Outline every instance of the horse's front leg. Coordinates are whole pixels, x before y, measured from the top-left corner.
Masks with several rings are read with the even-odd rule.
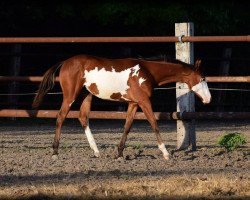
[[[147,119],[151,125],[151,126],[155,133],[158,145],[158,147],[161,151],[163,153],[163,157],[167,160],[169,160],[169,156],[170,156],[167,150],[166,149],[165,144],[164,144],[160,134],[159,131],[159,130],[155,116],[153,112],[150,100],[147,98],[146,98],[139,102],[139,105],[147,118]]]
[[[138,104],[133,102],[130,102],[128,106],[127,114],[126,118],[126,122],[124,128],[124,132],[121,139],[119,144],[118,147],[118,154],[116,158],[123,157],[123,151],[125,147],[125,143],[127,139],[127,136],[129,132],[135,115],[138,107]]]

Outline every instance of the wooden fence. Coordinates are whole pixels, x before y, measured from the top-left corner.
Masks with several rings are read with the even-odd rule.
[[[193,63],[194,56],[193,55],[193,42],[250,42],[250,36],[193,36],[194,30],[192,23],[179,23],[175,25],[176,36],[170,37],[21,37],[15,38],[17,37],[0,38],[0,43],[123,43],[127,43],[131,42],[136,43],[148,43],[152,42],[154,43],[158,42],[162,43],[171,42],[175,42],[176,46],[176,58],[188,63]],[[177,97],[184,96],[181,100],[177,102],[177,112],[169,113],[163,113],[157,112],[155,115],[157,119],[172,119],[177,120],[177,149],[187,149],[191,143],[194,150],[196,147],[195,125],[191,119],[250,119],[250,112],[211,112],[201,113],[194,112],[194,100],[193,93],[189,92],[189,95],[182,95],[187,92],[186,90],[186,85],[182,83],[177,83],[176,90]],[[0,112],[0,117],[32,117],[55,118],[58,111],[54,110],[27,110],[3,109]],[[116,119],[123,119],[127,116],[125,112],[92,111],[89,118]],[[241,82],[250,83],[250,76],[232,77],[226,76],[228,77],[207,77],[208,82]],[[19,81],[40,82],[43,77],[33,76],[26,77],[14,76],[0,76],[0,81]],[[76,111],[70,111],[68,117],[71,118],[77,118],[79,113]],[[143,120],[146,119],[143,113],[137,113],[135,118]],[[182,104],[188,105],[190,106],[185,106],[185,110],[182,110]]]

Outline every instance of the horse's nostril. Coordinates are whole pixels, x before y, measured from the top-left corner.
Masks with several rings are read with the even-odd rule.
[[[203,100],[203,104],[209,104],[211,102],[211,98],[207,100]]]

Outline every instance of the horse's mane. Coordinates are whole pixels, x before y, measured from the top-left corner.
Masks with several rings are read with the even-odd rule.
[[[141,60],[156,62],[171,63],[180,64],[185,66],[186,67],[190,67],[188,68],[194,69],[194,65],[193,64],[189,64],[174,58],[168,56],[162,55],[159,56],[147,57],[145,57],[139,56],[138,59]]]

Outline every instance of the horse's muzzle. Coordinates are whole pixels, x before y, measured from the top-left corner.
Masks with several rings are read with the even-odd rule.
[[[209,104],[211,102],[212,98],[211,97],[208,99],[204,99],[202,100],[203,104]]]

